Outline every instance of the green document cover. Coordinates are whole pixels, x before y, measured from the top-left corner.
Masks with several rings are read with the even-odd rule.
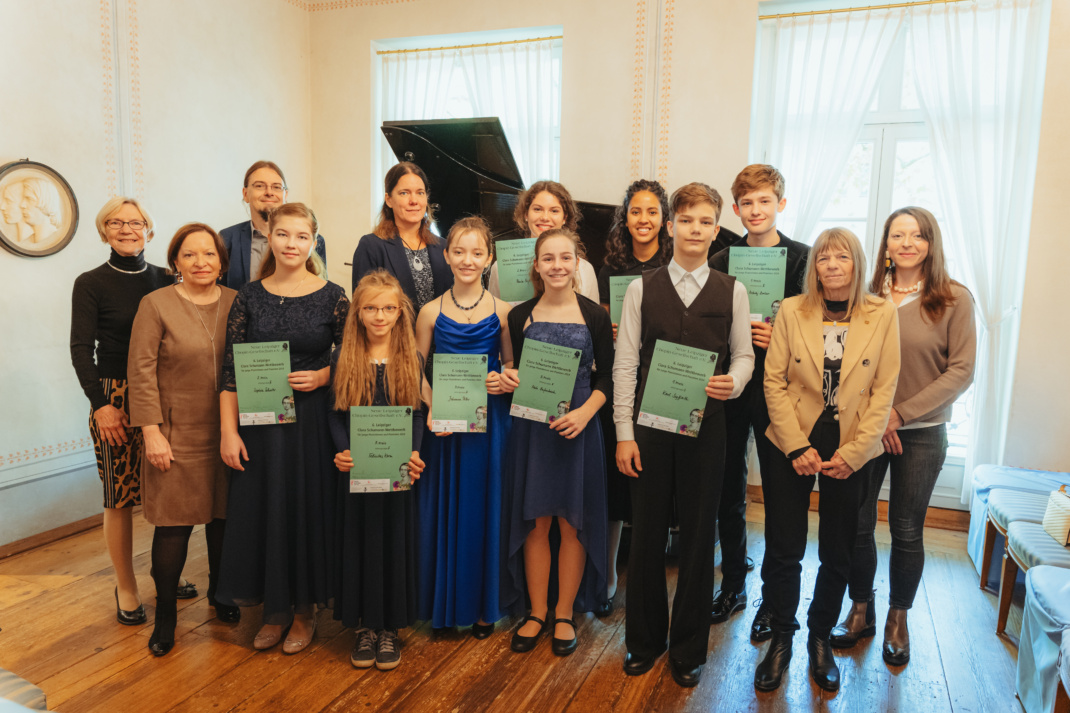
[[[434,359],[431,428],[432,432],[475,433],[485,433],[487,429],[487,400],[486,379],[488,371],[488,356],[465,354],[436,354]]]
[[[412,483],[409,473],[409,462],[412,452],[412,408],[405,406],[358,406],[350,408],[350,450],[354,465],[350,473],[350,493],[387,492],[409,490]]]
[[[292,371],[288,341],[254,343],[234,344],[233,349],[239,410],[239,425],[246,426],[296,422],[293,393],[288,381],[288,374]]]
[[[533,264],[536,238],[519,238],[495,242],[495,249],[497,257],[499,286],[501,299],[514,303],[526,301],[534,297],[534,289],[530,280],[530,270]]]
[[[707,397],[705,388],[710,378],[714,375],[718,357],[716,353],[661,340],[657,340],[648,374],[642,401],[637,420],[637,424],[696,438],[702,421]]]
[[[760,248],[741,246],[729,247],[729,274],[742,282],[748,291],[751,316],[752,321],[772,322],[784,297],[784,290],[786,271],[786,247]]]
[[[638,275],[632,276],[613,276],[609,278],[610,292],[610,314],[612,323],[619,325],[621,317],[622,307],[624,299],[627,289],[631,282],[642,277]]]
[[[520,384],[514,392],[510,415],[545,423],[552,422],[569,411],[581,354],[580,350],[547,343],[527,338],[518,370]]]

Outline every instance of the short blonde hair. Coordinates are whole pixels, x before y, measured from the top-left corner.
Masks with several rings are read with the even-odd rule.
[[[105,203],[97,215],[95,223],[102,242],[107,243],[105,224],[123,205],[128,204],[133,206],[140,212],[142,217],[147,224],[145,235],[146,242],[151,240],[154,234],[154,221],[148,212],[136,198],[123,196],[116,196]]]
[[[866,270],[866,259],[860,241],[852,231],[842,227],[834,227],[821,232],[815,241],[810,251],[806,269],[803,308],[807,311],[815,311],[823,312],[825,296],[817,274],[817,261],[824,253],[834,250],[846,250],[851,256],[853,262],[852,271],[852,281],[848,301],[848,315],[853,315],[855,310],[868,305],[871,296],[867,289],[865,276]]]

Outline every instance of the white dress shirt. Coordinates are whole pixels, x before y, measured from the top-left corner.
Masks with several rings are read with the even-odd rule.
[[[633,415],[638,371],[640,360],[642,317],[641,307],[644,291],[642,278],[631,281],[624,298],[616,343],[616,353],[613,372],[614,394],[614,420],[618,441],[635,441]],[[751,378],[754,364],[754,356],[751,338],[749,298],[745,285],[737,279],[733,290],[732,323],[729,338],[731,357],[728,373],[733,379],[733,387],[730,398],[737,398]],[[684,305],[689,307],[706,283],[711,270],[705,262],[693,271],[688,272],[673,258],[667,267],[670,279]]]
[[[592,264],[584,258],[580,258],[577,268],[578,282],[577,292],[597,303],[599,299],[597,276]],[[496,260],[491,269],[488,282],[488,289],[495,298],[501,299],[498,271],[498,264]]]

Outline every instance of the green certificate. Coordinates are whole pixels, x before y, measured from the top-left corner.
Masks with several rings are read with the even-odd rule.
[[[488,371],[488,356],[467,354],[436,354],[434,359],[431,431],[461,433],[467,432],[482,433],[487,432],[487,400],[486,379]]]
[[[628,287],[634,279],[638,279],[642,276],[636,275],[631,276],[613,276],[609,278],[610,294],[610,309],[611,323],[619,325],[621,317],[622,307],[625,295]]]
[[[714,374],[718,358],[717,353],[677,344],[661,340],[657,340],[648,373],[642,401],[637,420],[637,424],[696,438],[702,421],[707,397],[705,387]]]
[[[501,299],[514,303],[528,300],[534,296],[534,289],[530,280],[530,270],[534,260],[536,238],[519,238],[495,242],[495,250],[497,255],[499,287]]]
[[[239,411],[239,424],[245,426],[296,422],[293,393],[288,381],[288,375],[291,371],[288,341],[254,343],[234,344],[233,350]]]
[[[760,248],[741,246],[729,247],[729,266],[728,273],[742,282],[748,291],[752,321],[763,321],[771,323],[784,297],[784,291],[786,271],[786,248]]]
[[[524,348],[518,370],[520,384],[514,392],[510,415],[545,423],[552,422],[569,411],[581,354],[581,350],[545,343],[530,338],[524,341]]]
[[[354,465],[350,473],[350,493],[390,492],[410,489],[412,482],[409,473],[409,462],[412,452],[412,408],[405,406],[359,406],[350,408],[350,450]]]

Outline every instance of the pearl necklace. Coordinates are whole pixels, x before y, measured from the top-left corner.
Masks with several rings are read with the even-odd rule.
[[[892,288],[895,292],[903,294],[909,294],[919,292],[922,282],[920,279],[919,281],[912,286],[907,288],[901,288],[897,286],[893,283]]]

